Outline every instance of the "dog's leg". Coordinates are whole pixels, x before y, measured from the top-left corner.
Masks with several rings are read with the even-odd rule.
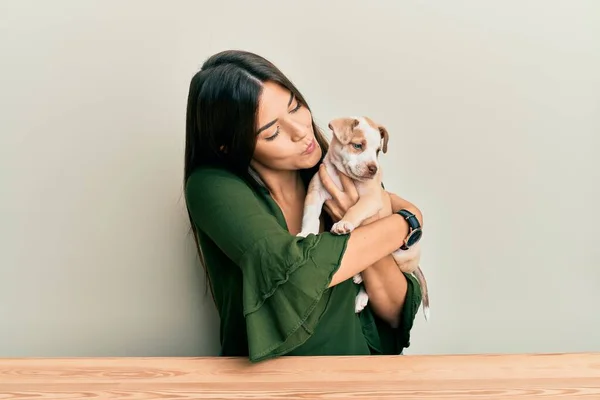
[[[342,219],[332,226],[331,231],[338,234],[345,234],[351,232],[365,220],[379,212],[383,206],[381,196],[375,195],[362,195],[354,206],[350,207]]]
[[[310,234],[318,234],[320,225],[320,216],[324,202],[327,200],[328,196],[320,180],[320,178],[317,173],[309,183],[308,192],[305,201],[303,213],[301,232],[296,235],[304,238]]]
[[[364,309],[368,303],[369,298],[365,290],[361,286],[360,290],[355,299],[355,313],[358,313]]]
[[[420,261],[421,252],[420,247],[420,243],[418,243],[407,250],[398,249],[392,253],[393,258],[401,271],[408,273],[412,273],[418,268]]]

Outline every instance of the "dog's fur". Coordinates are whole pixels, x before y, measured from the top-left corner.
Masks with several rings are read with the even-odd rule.
[[[338,234],[347,234],[369,218],[380,212],[381,217],[393,214],[389,194],[382,188],[382,175],[378,158],[380,150],[386,153],[389,136],[387,129],[366,117],[335,118],[328,125],[334,134],[328,151],[323,162],[334,183],[343,191],[338,173],[344,174],[352,179],[359,195],[357,203],[349,209],[341,220],[333,225],[331,232]],[[319,174],[315,174],[309,185],[305,204],[301,232],[297,235],[304,237],[310,234],[317,234],[320,226],[320,214],[325,201],[332,198],[320,180]],[[423,295],[423,311],[425,318],[429,319],[429,299],[427,283],[419,265],[421,252],[419,242],[406,251],[399,249],[392,254],[399,268],[404,272],[414,274],[420,284]],[[355,300],[355,311],[360,312],[368,302],[368,296],[362,286]],[[362,281],[362,275],[358,274],[352,279],[359,285]]]

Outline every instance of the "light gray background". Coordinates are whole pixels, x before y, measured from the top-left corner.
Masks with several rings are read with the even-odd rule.
[[[429,278],[433,319],[427,324],[418,316],[408,353],[455,353],[600,351],[600,193],[600,17],[599,1],[251,1],[4,1],[0,1],[0,191],[0,356],[216,355],[218,351],[218,320],[198,267],[184,209],[182,190],[185,106],[189,79],[207,56],[227,48],[253,50],[273,60],[303,91],[323,128],[335,116],[365,114],[384,124],[391,134],[390,151],[383,159],[386,187],[419,205],[425,216],[423,268]]]

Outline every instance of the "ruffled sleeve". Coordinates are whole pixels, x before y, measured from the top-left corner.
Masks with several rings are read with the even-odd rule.
[[[213,168],[195,170],[186,183],[186,199],[192,219],[196,227],[210,238],[241,270],[243,278],[243,309],[246,325],[250,361],[258,361],[287,353],[304,343],[311,335],[319,321],[322,309],[322,300],[334,274],[338,269],[348,241],[349,235],[338,236],[327,232],[302,238],[290,234],[277,220],[269,210],[268,206],[250,186],[239,177],[224,170]]]

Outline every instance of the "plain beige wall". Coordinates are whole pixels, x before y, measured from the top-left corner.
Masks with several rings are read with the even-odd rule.
[[[182,190],[185,106],[189,79],[208,55],[227,48],[251,49],[273,60],[303,91],[323,128],[332,117],[363,113],[386,125],[391,133],[390,151],[383,159],[386,187],[416,203],[426,215],[423,267],[429,279],[433,319],[427,324],[419,313],[408,353],[551,352],[600,350],[600,162],[595,157],[600,153],[600,2],[594,1],[306,1],[45,1],[1,0],[0,5],[0,188],[0,356],[183,355],[215,355],[218,351],[218,322],[197,264],[185,214]]]

